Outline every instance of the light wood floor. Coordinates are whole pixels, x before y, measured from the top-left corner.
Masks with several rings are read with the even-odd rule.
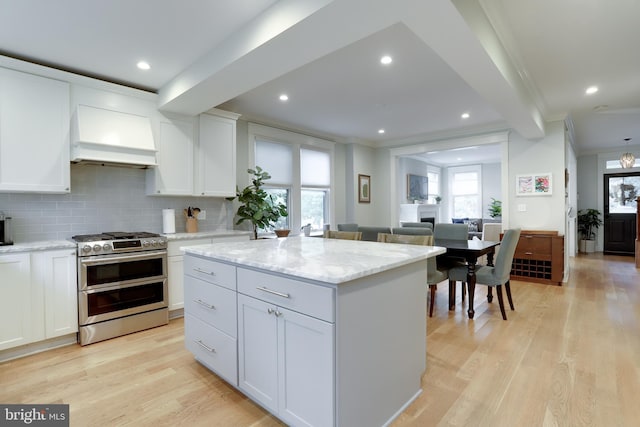
[[[501,320],[496,298],[492,304],[486,303],[484,287],[477,287],[475,304],[476,319],[468,320],[459,299],[455,312],[448,312],[446,286],[438,290],[434,317],[427,320],[427,370],[422,380],[424,392],[394,423],[394,427],[415,426],[636,426],[640,419],[640,274],[631,258],[596,255],[578,256],[573,262],[571,280],[562,287],[520,282],[511,284],[516,312],[507,311],[508,321]],[[273,426],[282,424],[197,363],[183,347],[183,321],[177,319],[167,326],[83,347],[71,346],[0,364],[0,403],[70,403],[71,426]]]

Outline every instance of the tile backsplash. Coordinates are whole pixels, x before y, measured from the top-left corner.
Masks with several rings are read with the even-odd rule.
[[[176,232],[185,232],[185,220],[183,214],[183,209],[190,206],[206,210],[206,219],[198,221],[199,231],[210,231],[233,228],[232,218],[234,213],[232,203],[223,198],[191,197],[147,196],[145,192],[145,171],[140,169],[93,165],[71,165],[71,194],[40,194],[0,193],[0,211],[12,217],[13,239],[15,243],[49,240],[63,240],[77,234],[87,234],[108,231],[135,231],[162,232],[162,209],[176,209]]]

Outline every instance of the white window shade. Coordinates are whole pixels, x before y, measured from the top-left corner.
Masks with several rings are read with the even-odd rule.
[[[291,185],[293,178],[293,158],[292,147],[289,145],[275,143],[264,141],[256,141],[255,147],[256,151],[255,164],[270,174],[272,178],[268,182],[271,184]]]
[[[330,156],[327,152],[305,149],[300,149],[301,183],[302,186],[315,186],[330,187]]]
[[[479,185],[478,180],[478,174],[474,172],[468,172],[464,173],[454,173],[454,180],[452,186],[452,190],[454,195],[466,195],[477,194]]]

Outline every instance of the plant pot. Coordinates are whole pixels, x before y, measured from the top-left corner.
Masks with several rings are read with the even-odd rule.
[[[595,252],[595,240],[585,240],[583,239],[579,241],[579,251],[585,253],[591,253]]]
[[[286,237],[289,235],[290,231],[289,229],[277,229],[275,230],[274,230],[277,237]]]

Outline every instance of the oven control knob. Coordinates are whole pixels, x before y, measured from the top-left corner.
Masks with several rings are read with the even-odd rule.
[[[87,253],[91,251],[91,247],[88,245],[84,245],[82,248],[82,252]]]
[[[150,242],[148,241],[144,241],[143,243],[143,247],[148,247],[150,246]]]
[[[102,248],[104,251],[108,251],[112,248],[111,247],[109,244],[105,243],[102,247]]]
[[[150,243],[150,245],[155,247],[156,245],[157,247],[157,242],[155,240],[151,240]]]
[[[95,252],[99,252],[101,250],[101,246],[97,244],[93,246],[93,249]]]

